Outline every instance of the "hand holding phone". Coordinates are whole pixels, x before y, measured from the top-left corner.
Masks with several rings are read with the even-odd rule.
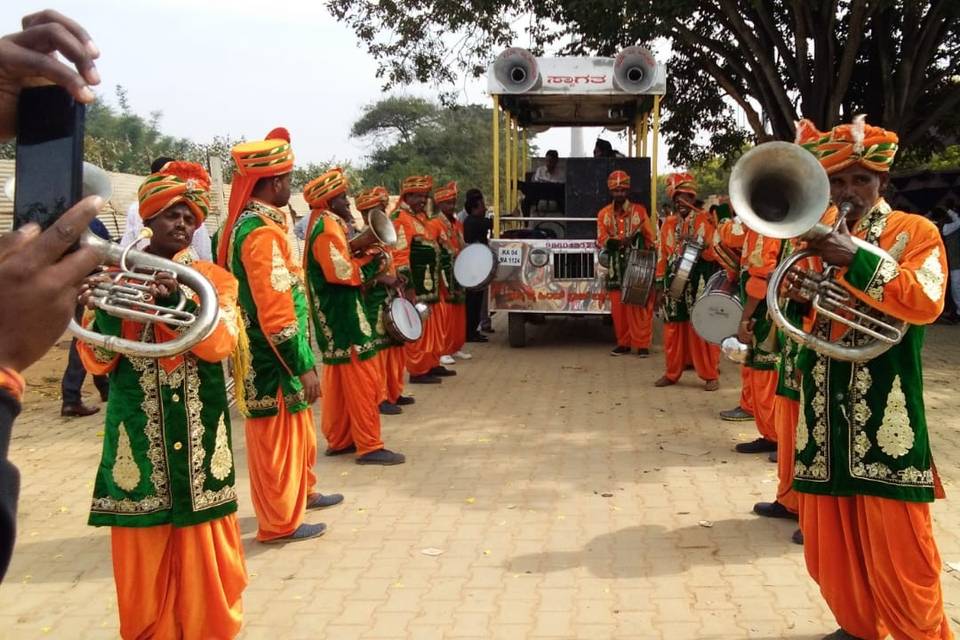
[[[49,82],[62,86],[80,103],[93,102],[94,96],[88,85],[98,85],[101,79],[93,61],[99,56],[99,51],[86,30],[76,22],[51,9],[25,16],[22,21],[23,30],[0,38],[0,140],[13,138],[16,125],[17,102],[21,88]],[[51,54],[59,54],[74,65],[73,69]]]

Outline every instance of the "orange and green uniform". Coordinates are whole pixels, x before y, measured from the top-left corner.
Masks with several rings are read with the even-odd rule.
[[[466,340],[466,292],[455,280],[453,272],[453,264],[464,244],[461,225],[458,232],[457,224],[446,217],[442,212],[436,211],[429,221],[437,236],[440,252],[440,300],[436,305],[443,308],[440,314],[443,328],[441,355],[454,354],[462,348]],[[434,201],[438,203],[456,200],[458,192],[456,182],[451,182],[437,189],[434,194]]]
[[[674,299],[668,295],[664,294],[664,342],[666,365],[665,377],[673,383],[679,380],[690,355],[698,376],[705,381],[717,380],[719,376],[719,346],[710,344],[696,334],[690,321],[690,311],[704,288],[707,281],[717,268],[713,246],[715,230],[708,212],[693,209],[685,218],[671,216],[666,219],[660,231],[656,276],[658,288],[665,290],[669,287],[669,276],[674,264],[681,258],[685,239],[695,239],[702,243],[703,249],[680,298]],[[671,174],[668,178],[668,195],[673,198],[674,193],[684,191],[695,194],[695,184],[690,174]]]
[[[616,339],[618,346],[636,349],[648,349],[651,345],[655,297],[651,296],[645,304],[640,305],[623,303],[621,297],[622,281],[630,249],[656,250],[656,230],[644,206],[627,200],[619,210],[612,202],[601,209],[597,217],[597,244],[608,252],[610,261],[605,283],[611,302],[611,311]],[[608,189],[630,188],[629,176],[624,171],[614,171],[608,178]],[[628,247],[626,242],[629,237],[634,237],[632,245]]]
[[[799,495],[800,520],[808,569],[844,631],[862,638],[953,638],[944,609],[940,582],[941,560],[934,540],[929,505],[939,492],[924,412],[921,356],[925,325],[934,321],[944,308],[946,281],[945,249],[936,226],[920,216],[893,210],[881,198],[850,232],[888,252],[890,260],[859,248],[850,264],[841,270],[837,281],[855,297],[858,309],[880,311],[907,323],[904,338],[880,356],[862,363],[841,362],[809,350],[801,350],[796,364],[802,373],[802,408],[796,435],[795,488]],[[798,142],[816,155],[830,174],[856,162],[874,171],[887,171],[897,147],[897,135],[859,121],[822,134],[807,120],[798,124]],[[813,317],[812,333],[850,345],[851,337],[829,319]]]
[[[247,583],[238,521],[231,425],[222,363],[234,350],[238,342],[237,281],[230,274],[210,262],[195,260],[189,248],[174,258],[179,263],[189,265],[210,281],[217,291],[220,314],[214,330],[185,354],[159,359],[124,355],[82,343],[77,344],[83,364],[93,374],[110,376],[111,394],[106,410],[102,457],[95,478],[89,524],[111,527],[111,547],[122,637],[234,637],[240,630],[242,619],[241,595]],[[146,220],[180,201],[188,204],[202,225],[209,179],[199,164],[175,162],[149,177],[140,190],[140,215]],[[147,324],[117,318],[99,310],[86,313],[85,324],[100,333],[137,341],[166,342],[179,336],[176,330],[160,323]],[[187,291],[186,311],[196,309],[198,298]]]
[[[439,359],[442,354],[442,327],[434,310],[439,298],[440,286],[440,250],[437,233],[425,213],[415,214],[402,199],[404,194],[410,192],[428,193],[432,188],[432,180],[426,176],[415,176],[404,180],[400,203],[391,216],[397,235],[397,242],[394,250],[395,264],[398,275],[404,278],[415,291],[417,301],[427,305],[432,311],[423,323],[423,335],[420,340],[406,344],[407,370],[414,376],[424,375],[439,365]]]
[[[307,235],[308,241],[304,259],[315,338],[323,361],[321,429],[331,450],[341,450],[355,444],[359,456],[384,448],[378,407],[382,388],[382,373],[376,358],[379,348],[375,326],[370,323],[363,301],[362,285],[376,276],[381,259],[353,258],[347,240],[347,223],[334,213],[323,208],[330,199],[344,192],[348,185],[340,170],[331,170],[305,185],[304,196],[312,211]]]
[[[730,278],[739,278],[743,247],[746,237],[746,229],[738,218],[727,217],[719,221],[715,238],[715,243],[729,249],[731,254],[736,255],[736,262],[732,261],[732,255],[728,258],[724,252],[720,250],[715,251],[718,261],[725,270]],[[741,381],[741,391],[739,407],[752,415],[754,414],[754,409],[750,379],[751,369],[745,365],[740,365]]]

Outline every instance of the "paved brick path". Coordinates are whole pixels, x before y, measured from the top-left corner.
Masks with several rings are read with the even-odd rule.
[[[440,386],[416,388],[417,406],[383,423],[386,445],[408,454],[408,464],[391,468],[359,467],[347,459],[320,458],[318,468],[322,491],[343,491],[346,504],[308,518],[330,525],[326,537],[280,548],[257,545],[247,478],[242,427],[234,432],[239,471],[240,515],[251,582],[244,596],[246,638],[413,638],[818,638],[836,626],[804,568],[801,550],[789,541],[793,523],[762,520],[749,513],[754,501],[773,498],[776,468],[762,456],[739,456],[730,450],[736,441],[753,436],[752,423],[730,424],[716,420],[716,411],[736,405],[737,370],[724,364],[720,393],[704,393],[691,377],[676,387],[656,391],[651,384],[662,371],[659,348],[651,359],[607,357],[606,329],[583,320],[559,320],[533,330],[528,349],[508,350],[503,326],[489,345],[474,345],[475,360],[457,365],[460,376]],[[62,420],[50,400],[33,405],[17,423],[11,456],[22,469],[20,536],[12,567],[0,591],[0,635],[6,638],[114,638],[118,630],[107,533],[84,524],[102,435],[101,419]],[[949,495],[955,499],[960,471],[959,328],[933,327],[927,345],[927,405],[937,461]],[[943,561],[960,563],[960,511],[949,501],[934,506]],[[948,612],[960,626],[960,582],[944,568]]]

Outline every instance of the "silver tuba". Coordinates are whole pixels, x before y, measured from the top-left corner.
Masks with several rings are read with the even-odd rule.
[[[759,145],[742,156],[733,168],[729,182],[730,204],[747,226],[759,234],[772,238],[814,240],[834,232],[852,208],[851,202],[840,203],[836,224],[832,227],[819,222],[830,204],[830,185],[826,172],[812,154],[796,144],[775,141]],[[790,323],[779,306],[779,293],[784,277],[793,267],[816,253],[810,250],[801,250],[786,258],[772,274],[767,290],[766,301],[771,318],[789,338],[832,359],[851,362],[863,362],[879,356],[902,339],[906,329],[906,323],[875,311],[871,314],[856,308],[856,299],[835,281],[836,266],[826,264],[822,274],[808,274],[802,279],[801,290],[810,300],[817,314],[847,326],[853,334],[850,346],[817,337]],[[894,260],[887,252],[854,236],[856,246],[888,260]]]
[[[94,249],[100,256],[102,266],[119,266],[120,271],[110,272],[110,280],[100,283],[93,289],[92,300],[97,307],[116,317],[145,322],[162,322],[177,329],[181,333],[176,339],[161,343],[148,343],[100,334],[87,329],[72,319],[67,330],[80,340],[94,346],[129,355],[153,358],[169,357],[188,351],[213,331],[219,316],[217,292],[209,281],[192,268],[157,256],[107,241],[87,231],[80,240],[80,245]],[[154,304],[149,287],[157,272],[165,272],[173,275],[180,284],[197,293],[200,300],[199,307],[195,312],[185,311],[187,298],[181,290],[178,305],[172,309]],[[92,163],[84,162],[82,180],[84,197],[97,194],[107,202],[113,193],[109,175]],[[5,186],[5,193],[12,201],[16,184],[12,179]]]

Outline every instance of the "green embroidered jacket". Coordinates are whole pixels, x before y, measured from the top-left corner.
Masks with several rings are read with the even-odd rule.
[[[283,212],[257,200],[251,200],[238,218],[231,235],[228,264],[239,282],[239,303],[250,346],[251,362],[244,386],[249,417],[267,417],[278,415],[278,399],[282,393],[287,411],[295,413],[308,408],[299,377],[314,368],[315,360],[309,342],[308,306],[300,266],[296,263],[290,246]]]
[[[882,199],[857,225],[852,234],[887,251],[886,258],[859,247],[850,265],[841,272],[837,281],[854,297],[860,311],[877,310],[909,324],[902,340],[876,359],[860,363],[840,362],[806,349],[801,350],[797,364],[803,375],[801,418],[797,428],[794,488],[802,492],[835,495],[869,495],[909,501],[928,502],[934,499],[934,475],[930,442],[925,418],[921,356],[925,324],[937,319],[944,305],[946,264],[942,241],[937,228],[923,217],[891,210]],[[813,334],[849,345],[856,344],[855,339],[822,317],[813,323]]]
[[[367,260],[365,265],[351,256],[346,234],[346,223],[332,212],[324,211],[315,220],[309,238],[306,262],[306,274],[316,339],[324,364],[332,365],[349,363],[354,352],[361,361],[371,358],[378,352],[377,333],[370,321],[361,288],[362,284],[375,275],[379,265],[379,259]]]

